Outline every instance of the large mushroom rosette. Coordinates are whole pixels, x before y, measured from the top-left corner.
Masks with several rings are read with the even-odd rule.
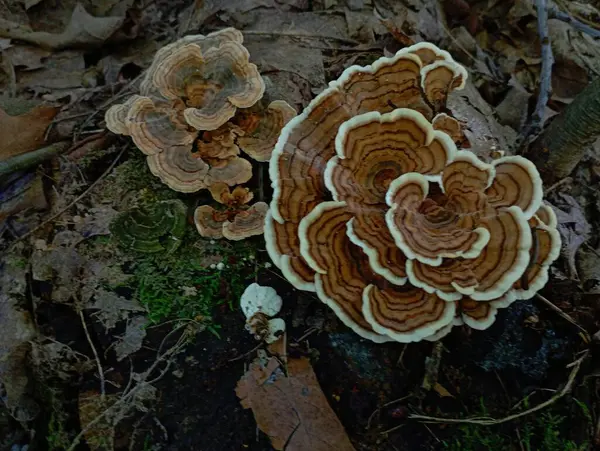
[[[442,112],[449,92],[464,87],[467,75],[463,67],[454,62],[448,53],[424,42],[400,51],[393,58],[382,58],[367,67],[351,66],[304,110],[283,129],[269,165],[274,194],[265,225],[265,237],[271,258],[294,287],[316,292],[319,298],[333,309],[341,320],[362,336],[377,342],[393,340],[404,342],[439,339],[458,323],[482,330],[493,323],[498,308],[509,306],[514,300],[530,298],[547,282],[549,265],[557,258],[560,242],[552,209],[542,203],[542,182],[534,165],[522,157],[506,156],[486,163],[468,150],[458,150],[452,138],[461,124]]]
[[[181,192],[194,192],[222,182],[230,186],[247,182],[252,176],[252,164],[240,155],[241,150],[257,161],[268,161],[280,130],[297,112],[281,99],[270,102],[265,93],[265,85],[256,65],[250,62],[249,52],[243,45],[243,34],[236,29],[227,28],[207,35],[194,35],[186,36],[162,48],[157,52],[140,85],[140,95],[134,95],[122,104],[113,105],[105,115],[107,128],[116,133],[130,136],[138,148],[145,154],[150,171],[171,188]]]

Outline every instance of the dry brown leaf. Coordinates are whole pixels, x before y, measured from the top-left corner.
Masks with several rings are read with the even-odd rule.
[[[69,23],[62,33],[50,33],[42,31],[34,31],[28,26],[0,18],[0,37],[16,39],[30,43],[46,49],[55,50],[67,48],[84,48],[99,47],[122,27],[124,21],[124,17],[95,17],[89,14],[79,2],[74,9]]]
[[[354,449],[341,423],[329,405],[321,389],[308,359],[304,358],[289,360],[287,367],[288,376],[286,377],[277,360],[273,357],[263,364],[257,359],[251,364],[249,369],[240,380],[236,388],[236,393],[244,408],[251,408],[259,428],[268,435],[274,448],[278,450],[295,451],[309,450],[314,451],[349,451]]]
[[[434,390],[442,397],[454,397],[449,391],[438,382],[436,382],[433,387]]]
[[[38,149],[44,145],[44,135],[47,128],[54,117],[58,112],[58,108],[41,105],[32,109],[27,113],[17,116],[10,115],[0,108],[0,161]]]

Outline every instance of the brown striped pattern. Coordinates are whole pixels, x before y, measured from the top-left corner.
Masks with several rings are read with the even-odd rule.
[[[446,102],[448,94],[452,91],[456,76],[451,64],[445,65],[444,66],[441,61],[439,66],[427,72],[424,79],[425,95],[430,103],[435,106],[435,110],[439,111]]]
[[[240,132],[234,125],[227,123],[215,130],[201,132],[195,143],[196,154],[212,166],[222,166],[219,162],[220,159],[226,161],[240,154],[240,150],[235,141],[237,136]]]
[[[524,166],[513,162],[508,162],[495,165],[496,175],[493,182],[486,192],[490,204],[496,208],[506,207],[514,205],[518,206],[524,211],[529,208],[534,199],[535,187],[534,182]]]
[[[459,147],[466,143],[467,139],[462,130],[462,127],[459,121],[448,115],[444,113],[439,113],[441,114],[436,115],[432,122],[434,129],[441,131],[447,134],[455,143]]]
[[[494,312],[494,308],[490,302],[480,301],[475,301],[469,298],[465,298],[459,302],[460,310],[461,314],[467,316],[476,322],[486,322],[489,318]]]
[[[147,161],[149,167],[152,173],[159,178],[172,189],[182,192],[193,192],[206,187],[205,179],[209,171],[209,167],[203,160],[194,157],[189,147],[183,146],[174,146],[160,153],[148,156]]]
[[[274,147],[282,129],[291,119],[297,115],[297,111],[284,101],[277,100],[270,103],[265,109],[259,103],[247,110],[239,110],[233,120],[241,129],[244,133],[238,140],[239,145],[243,151],[255,160],[261,162],[269,161]]]
[[[413,287],[401,288],[391,288],[381,289],[374,286],[369,292],[369,303],[371,312],[381,326],[397,333],[405,333],[414,331],[440,319],[447,308],[447,303],[434,294],[429,294],[422,290]]]
[[[148,69],[145,77],[140,86],[141,93],[145,96],[149,96],[158,95],[157,89],[152,82],[153,75],[164,62],[165,59],[178,51],[181,47],[190,44],[198,45],[203,52],[213,47],[218,47],[222,44],[228,42],[235,42],[242,44],[243,40],[243,36],[241,32],[233,28],[227,28],[207,35],[188,35],[158,50],[151,65]]]
[[[203,53],[204,64],[200,66],[191,66],[180,69],[177,79],[186,93],[193,93],[195,84],[199,85],[194,98],[187,99],[186,103],[188,107],[185,111],[185,118],[190,125],[199,130],[213,130],[221,126],[234,116],[236,108],[249,108],[262,97],[265,89],[264,83],[255,64],[250,63],[248,51],[240,44],[236,42],[226,42],[218,47],[209,49]],[[179,52],[183,52],[194,43],[180,48]]]
[[[205,184],[209,186],[215,183],[220,182],[226,183],[227,185],[232,186],[248,182],[252,176],[252,166],[250,162],[240,157],[234,157],[227,160],[226,164],[218,167],[211,167],[206,177]]]
[[[427,175],[437,175],[445,168],[448,159],[448,155],[444,146],[436,139],[426,146],[426,132],[411,118],[402,118],[389,122],[381,122],[377,119],[350,129],[345,135],[344,146],[344,159],[338,159],[331,174],[331,180],[340,201],[354,201],[363,204],[376,204],[385,202],[385,196],[390,183],[400,175],[410,172],[416,172]]]
[[[248,209],[237,213],[231,222],[227,221],[223,223],[223,236],[230,240],[238,241],[249,237],[263,234],[265,217],[268,210],[268,205],[263,202],[257,202]]]
[[[372,279],[373,276],[369,269],[369,265],[360,249],[351,243],[346,234],[346,222],[351,219],[352,215],[346,208],[337,208],[326,211],[310,226],[308,233],[309,241],[315,244],[311,246],[311,255],[318,265],[327,269],[327,274],[317,274],[317,291],[322,301],[337,305],[352,322],[359,327],[368,331],[373,331],[362,314],[362,294],[366,284],[366,280]]]
[[[377,254],[377,266],[388,269],[395,277],[402,278],[406,278],[406,257],[396,245],[385,221],[384,206],[377,206],[380,208],[364,208],[355,210],[353,222],[353,230],[357,238],[361,241],[362,245],[371,249]],[[373,268],[372,269],[384,277],[387,276]]]
[[[227,219],[227,213],[214,210],[211,206],[203,205],[196,208],[194,215],[194,221],[199,234],[203,237],[208,238],[219,239],[223,237],[223,225]]]
[[[173,117],[164,111],[161,107],[157,107],[151,99],[145,97],[137,96],[130,107],[125,121],[129,134],[136,145],[145,155],[153,155],[161,152],[174,146],[190,146],[196,137],[197,132],[189,130],[185,125],[173,122]]]

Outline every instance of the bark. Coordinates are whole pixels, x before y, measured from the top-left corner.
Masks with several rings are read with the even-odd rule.
[[[550,125],[533,144],[526,156],[534,162],[546,184],[551,184],[569,175],[581,160],[590,144],[600,137],[600,77],[585,88],[565,110]]]

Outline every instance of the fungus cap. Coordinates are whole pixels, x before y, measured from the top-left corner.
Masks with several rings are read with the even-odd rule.
[[[447,54],[431,44],[417,44],[365,67],[352,66],[284,127],[270,161],[269,173],[274,191],[269,213],[265,216],[265,238],[269,255],[288,280],[298,289],[312,291],[358,334],[375,342],[433,340],[446,335],[456,324],[466,324],[477,329],[487,328],[494,320],[498,310],[542,287],[560,241],[549,212],[541,206],[542,185],[534,166],[522,157],[502,157],[487,165],[469,151],[458,151],[455,142],[462,142],[460,123],[447,114],[439,114],[450,91],[463,88],[468,73]],[[541,244],[542,252],[533,252],[534,235]]]
[[[230,240],[238,241],[252,236],[261,235],[264,233],[265,216],[266,216],[268,209],[268,205],[263,202],[257,202],[249,208],[236,214],[232,221],[225,221],[223,224],[223,236]]]
[[[173,47],[157,56],[156,61],[150,68],[142,92],[155,88],[162,97],[168,100],[185,99],[185,107],[183,115],[188,124],[198,130],[216,130],[234,116],[237,108],[249,108],[263,96],[265,85],[255,64],[249,62],[249,53],[242,44],[234,40],[220,41],[216,47],[203,48],[202,44],[194,43],[189,40]]]
[[[244,134],[236,140],[243,151],[256,161],[262,162],[269,161],[274,147],[283,128],[291,119],[297,115],[296,110],[283,100],[275,100],[269,104],[266,108],[258,103],[253,107],[246,110],[239,110],[234,120]]]
[[[240,306],[246,318],[249,319],[259,311],[269,317],[273,317],[281,310],[282,304],[282,300],[274,288],[267,286],[262,286],[256,283],[253,283],[247,287],[243,293],[240,300]]]

